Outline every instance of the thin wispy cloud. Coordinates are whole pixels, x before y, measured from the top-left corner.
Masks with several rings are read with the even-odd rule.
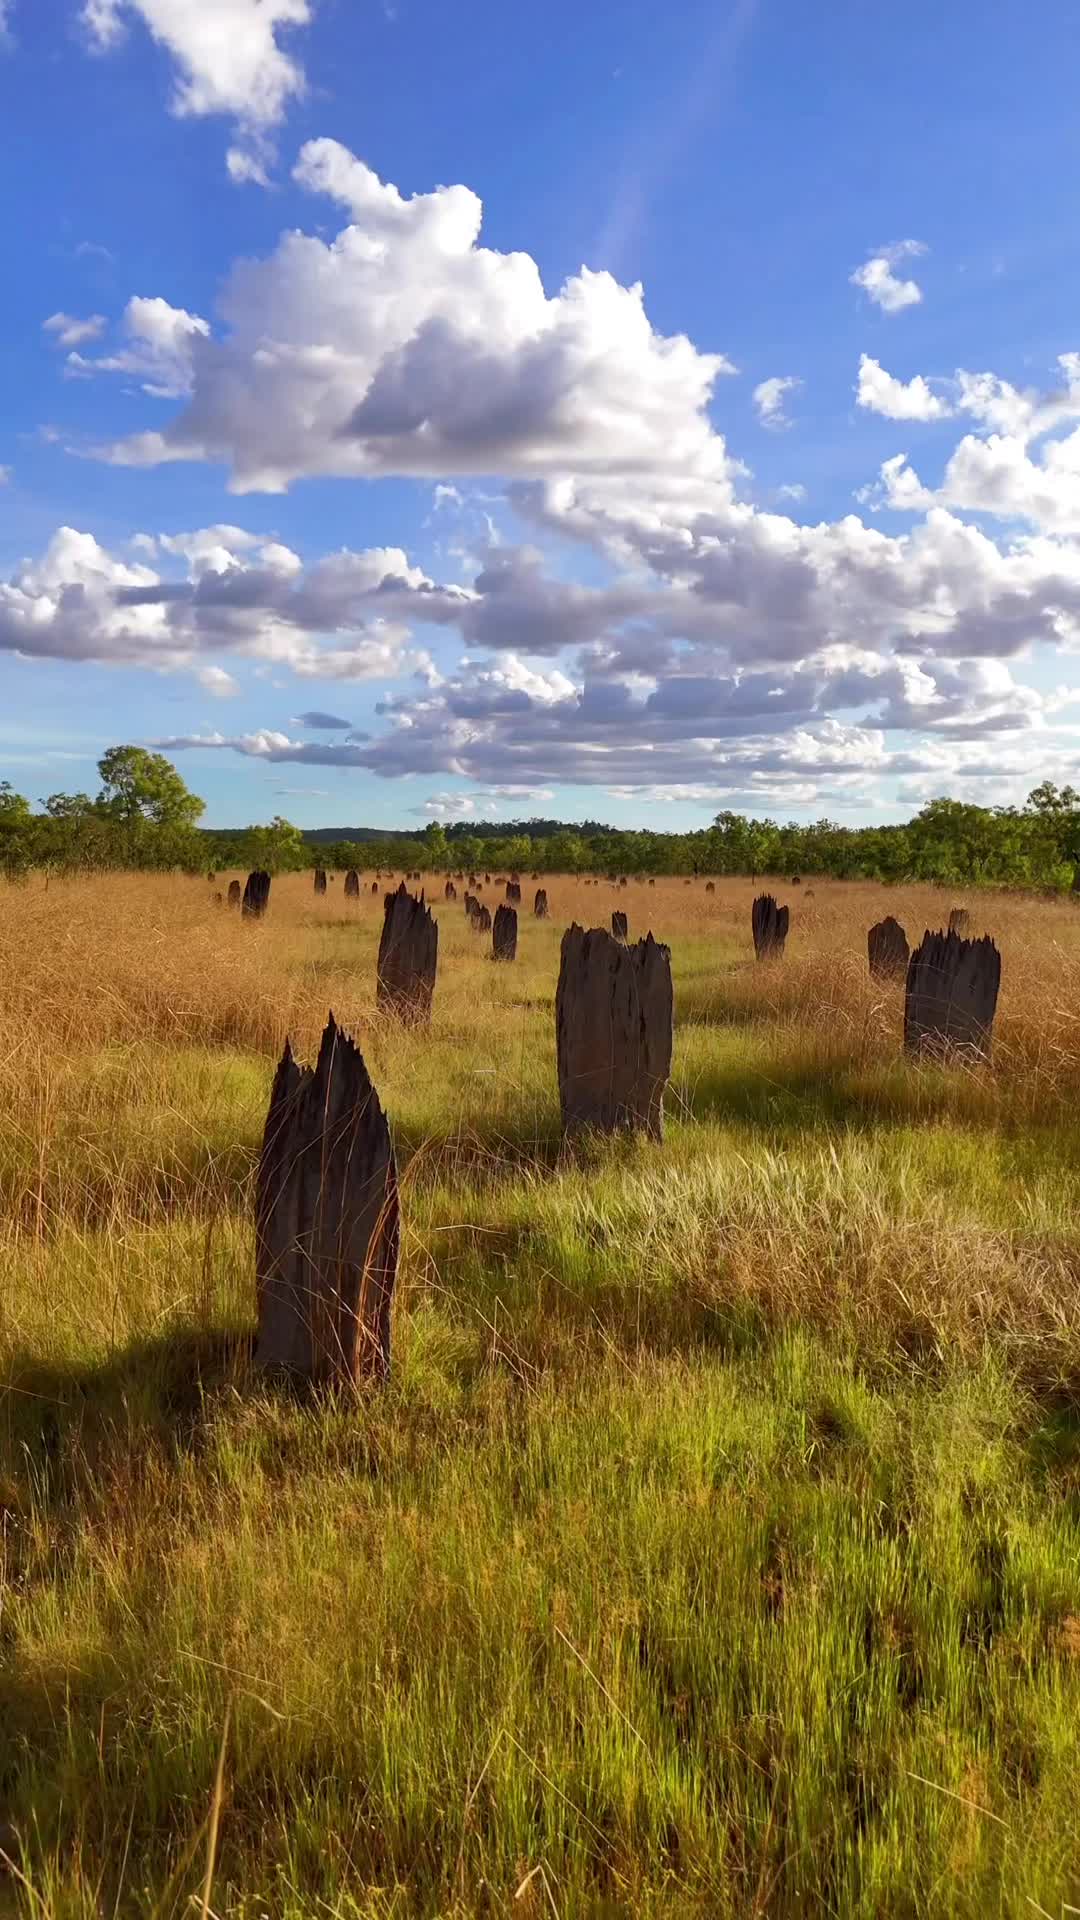
[[[773,376],[762,381],[753,389],[753,401],[761,424],[768,429],[779,431],[790,427],[792,423],[786,411],[787,398],[802,386],[802,380],[795,376]]]
[[[42,322],[43,331],[53,336],[57,345],[66,348],[73,348],[98,339],[105,331],[107,324],[106,316],[94,314],[81,318],[58,311]]]
[[[617,273],[622,270],[650,216],[652,205],[714,117],[725,111],[733,95],[740,54],[755,25],[760,0],[733,0],[724,8],[709,9],[709,25],[694,45],[693,59],[648,126],[635,121],[629,132],[607,216],[589,256],[599,265]]]

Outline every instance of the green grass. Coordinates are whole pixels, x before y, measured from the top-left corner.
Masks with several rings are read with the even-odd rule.
[[[218,1909],[436,1914],[504,1910],[528,1869],[543,1862],[560,1912],[1016,1913],[1028,1895],[1050,1910],[1076,1885],[1075,1780],[1080,1754],[1080,1624],[1076,1619],[1080,1435],[1063,1425],[1049,1449],[1034,1406],[990,1366],[930,1383],[868,1377],[815,1339],[791,1332],[721,1353],[601,1359],[572,1384],[551,1373],[530,1380],[495,1329],[486,1350],[436,1309],[426,1313],[386,1405],[325,1411],[258,1397],[225,1374],[193,1393],[184,1339],[144,1351],[139,1375],[109,1368],[74,1389],[27,1475],[26,1544],[9,1623],[22,1657],[6,1696],[5,1784],[38,1892],[56,1912],[80,1912],[162,1886],[205,1820],[227,1702],[233,1702],[229,1791],[218,1870]]]
[[[403,1237],[391,1384],[379,1394],[323,1402],[268,1388],[253,1375],[250,1185],[272,1067],[272,1048],[190,1040],[194,996],[174,1040],[88,1041],[41,1068],[30,1094],[1,1118],[0,1703],[0,1909],[34,1917],[176,1915],[198,1908],[220,1752],[226,1752],[209,1910],[217,1915],[462,1920],[467,1916],[959,1916],[1065,1915],[1080,1899],[1080,1126],[994,1076],[910,1072],[889,1051],[806,1036],[775,1001],[766,1018],[741,1017],[747,987],[709,981],[705,946],[689,943],[667,1141],[559,1144],[554,1090],[549,932],[514,970],[485,969],[463,944],[430,1037],[396,1034],[358,1015],[366,1056],[393,1117],[403,1172]],[[304,925],[274,974],[337,1004],[357,959],[341,927]],[[259,1032],[277,1019],[267,980]]]

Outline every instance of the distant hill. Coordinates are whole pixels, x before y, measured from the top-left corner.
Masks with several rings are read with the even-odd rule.
[[[585,821],[580,823],[542,819],[515,821],[465,821],[448,824],[445,829],[448,840],[468,837],[477,839],[510,837],[515,834],[524,834],[536,839],[542,839],[566,832],[589,835],[615,831],[604,823]],[[418,825],[414,830],[365,827],[327,827],[302,830],[304,839],[312,844],[406,840],[417,840],[423,836],[423,828]]]
[[[398,840],[415,840],[420,837],[421,829],[415,831],[365,827],[326,827],[302,830],[305,841],[315,844],[326,844],[342,842],[358,843],[375,841],[382,842]]]

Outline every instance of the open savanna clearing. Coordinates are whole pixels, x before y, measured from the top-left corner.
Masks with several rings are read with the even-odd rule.
[[[1080,911],[1068,904],[984,894],[963,900],[1003,953],[992,1067],[912,1067],[901,1060],[902,991],[868,979],[866,928],[892,912],[915,941],[957,902],[930,889],[768,882],[793,913],[784,960],[754,964],[748,881],[612,885],[545,876],[552,919],[534,922],[525,874],[517,961],[501,967],[431,877],[441,950],[431,1029],[404,1031],[373,1014],[382,899],[366,874],[359,902],[313,895],[310,875],[275,878],[266,920],[245,924],[197,880],[132,876],[11,886],[0,894],[0,1905],[45,1919],[101,1913],[463,1918],[467,1916],[1065,1916],[1080,1901]],[[274,1067],[285,1038],[311,1060],[330,1009],[356,1035],[394,1130],[403,1184],[391,1383],[361,1396],[311,1401],[255,1377],[252,1183]],[[553,1014],[561,933],[571,920],[607,926],[613,905],[671,946],[677,1033],[665,1139],[560,1143]]]

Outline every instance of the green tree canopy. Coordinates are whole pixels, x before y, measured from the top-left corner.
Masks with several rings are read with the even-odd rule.
[[[145,822],[158,827],[177,828],[194,827],[205,809],[205,803],[190,791],[171,763],[163,756],[136,746],[124,745],[109,749],[97,765],[103,785],[97,804],[101,811],[129,825]]]

